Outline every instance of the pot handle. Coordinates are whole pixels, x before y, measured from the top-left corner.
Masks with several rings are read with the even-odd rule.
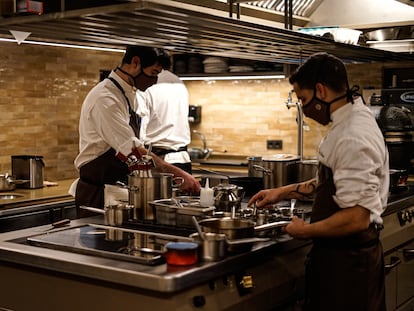
[[[171,186],[174,187],[175,187],[179,188],[184,182],[184,178],[182,177],[176,177],[172,178],[171,182]]]
[[[78,207],[85,210],[89,210],[89,211],[101,214],[105,214],[105,211],[102,209],[86,206],[82,206],[84,205]]]
[[[289,222],[291,221],[277,221],[279,222],[275,222],[267,223],[262,225],[256,226],[254,227],[254,231],[263,231],[278,228],[286,226],[291,223]]]
[[[265,174],[269,175],[272,174],[272,170],[271,169],[267,169],[262,166],[258,165],[253,165],[253,167],[256,171],[260,171],[264,173]]]

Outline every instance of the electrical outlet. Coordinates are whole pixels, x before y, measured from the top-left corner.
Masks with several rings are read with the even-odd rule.
[[[280,149],[278,150],[282,149],[283,143],[283,141],[281,140],[267,140],[267,149]]]

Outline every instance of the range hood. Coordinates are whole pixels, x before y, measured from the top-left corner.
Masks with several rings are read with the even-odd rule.
[[[124,49],[126,44],[136,44],[163,48],[182,53],[197,53],[206,55],[255,60],[279,63],[298,64],[315,52],[324,51],[334,54],[347,62],[357,63],[364,62],[414,61],[414,54],[398,53],[336,42],[332,40],[278,27],[282,15],[266,13],[271,17],[267,19],[255,17],[253,13],[249,20],[243,16],[245,20],[230,18],[225,10],[208,7],[213,2],[225,7],[227,4],[214,1],[198,1],[197,5],[189,4],[190,1],[156,0],[137,0],[90,8],[51,13],[40,15],[7,17],[0,19],[0,37],[13,39],[9,30],[31,32],[28,39],[55,42],[73,43],[83,45]],[[295,16],[294,22],[305,25],[306,17]],[[270,19],[275,17],[276,21]]]

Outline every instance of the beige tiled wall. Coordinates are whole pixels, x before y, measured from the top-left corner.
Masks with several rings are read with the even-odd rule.
[[[208,143],[208,147],[213,149],[216,154],[231,154],[249,156],[264,156],[279,153],[292,153],[297,154],[297,141],[296,108],[286,109],[286,100],[289,92],[292,88],[287,79],[279,80],[252,80],[201,82],[186,82],[190,95],[191,104],[202,106],[202,123],[192,126],[192,128],[204,133]],[[382,64],[359,64],[348,66],[351,85],[357,84],[363,87],[381,88]],[[315,157],[319,142],[327,129],[310,119],[304,119],[309,126],[309,131],[304,131],[304,157]],[[265,143],[269,139],[283,140],[283,150],[268,150]],[[193,138],[193,144],[201,145],[199,138],[196,134]]]
[[[0,43],[0,173],[11,172],[11,155],[25,154],[43,155],[46,166],[45,176],[49,181],[76,177],[77,173],[72,164],[78,150],[78,120],[82,102],[88,91],[99,81],[99,69],[113,69],[119,62],[123,54],[108,52],[87,51],[67,48],[49,47],[10,43]],[[296,153],[296,126],[295,119],[296,109],[288,110],[284,104],[288,93],[291,88],[287,80],[275,80],[221,81],[211,82],[186,82],[190,93],[191,104],[202,105],[202,123],[192,127],[206,134],[209,146],[218,154],[222,153],[247,156],[272,154],[276,152],[266,150],[266,139],[283,139],[283,149],[277,152]],[[381,75],[381,64],[376,65],[353,65],[349,67],[353,82],[365,86],[380,87]],[[306,120],[311,130],[305,133],[305,155],[313,156],[325,129],[310,120]],[[200,145],[198,138],[194,137],[193,145]]]
[[[0,140],[1,144],[0,155],[0,173],[11,172],[11,155],[27,154],[32,155],[43,155],[45,164],[45,178],[49,180],[56,180],[75,177],[77,173],[72,164],[78,149],[78,121],[81,104],[88,91],[99,81],[99,70],[116,67],[122,54],[117,53],[88,51],[67,48],[34,46],[26,44],[3,43],[0,46]]]

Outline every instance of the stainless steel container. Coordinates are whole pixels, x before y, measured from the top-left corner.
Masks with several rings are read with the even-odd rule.
[[[43,187],[44,167],[43,156],[31,155],[16,155],[12,157],[12,174],[16,180],[16,184],[18,188],[31,188],[29,189],[39,188]]]
[[[217,261],[225,257],[226,253],[226,235],[218,233],[203,233],[204,240],[199,237],[201,236],[197,233],[190,234],[190,236],[195,242],[199,244],[199,257],[204,261],[212,262],[213,261]]]
[[[142,177],[130,174],[128,177],[128,200],[130,205],[131,203],[134,207],[134,211],[133,220],[147,220],[154,221],[154,216],[153,209],[148,202],[160,199],[161,195],[160,186],[160,177]]]
[[[310,179],[315,178],[317,174],[319,161],[314,159],[310,159],[308,160],[303,160],[299,161],[296,163],[297,169],[297,175],[294,181],[295,182],[301,182],[306,181]]]
[[[300,160],[300,156],[289,154],[278,154],[268,157],[264,157],[263,159],[264,177],[263,175],[264,187],[266,189],[273,188],[283,186],[294,182],[297,175],[297,167],[296,163]]]
[[[235,217],[234,213],[239,212],[241,205],[241,201],[244,196],[241,187],[231,184],[221,184],[214,187],[215,191],[215,197],[214,204],[218,212],[231,213],[232,216]]]
[[[154,177],[160,177],[160,199],[167,199],[172,197],[173,195],[173,191],[174,189],[178,190],[178,189],[184,182],[184,178],[180,177],[176,177],[171,173],[160,173]]]
[[[128,176],[128,202],[134,206],[134,220],[149,220],[153,221],[155,219],[154,214],[154,209],[148,202],[161,199],[170,199],[172,196],[173,188],[178,187],[183,183],[184,179],[181,177],[173,177],[173,174],[152,172],[152,177],[148,176],[140,176],[132,174]]]
[[[263,171],[257,170],[256,170],[254,166],[257,165],[262,166],[263,164],[262,157],[258,156],[251,156],[247,158],[248,160],[248,176],[251,177],[263,177]]]
[[[213,216],[216,207],[202,207],[198,204],[188,204],[183,202],[178,198],[182,206],[180,207],[171,199],[162,199],[149,202],[150,206],[153,208],[153,212],[155,216],[155,221],[157,224],[188,227],[193,227],[192,216],[203,217]]]

